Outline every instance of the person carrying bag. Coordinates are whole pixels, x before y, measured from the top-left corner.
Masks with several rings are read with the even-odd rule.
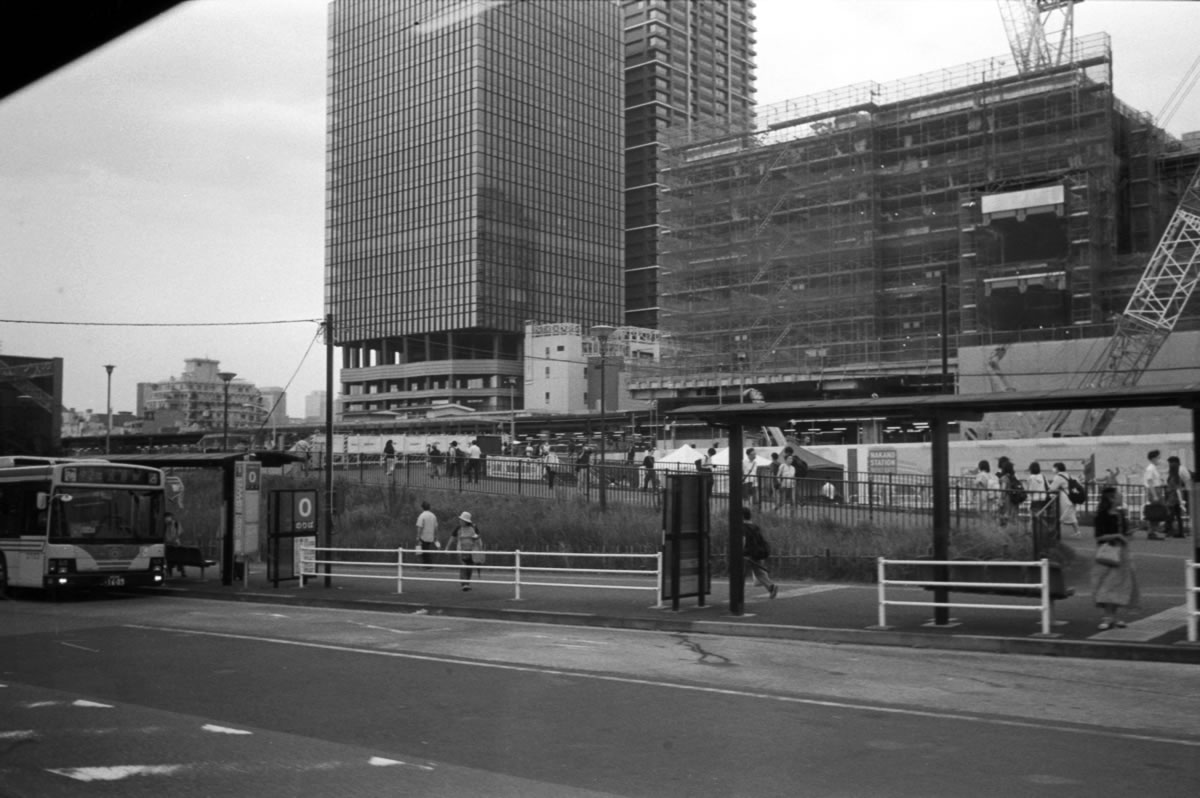
[[[471,590],[471,581],[472,571],[485,561],[486,556],[483,550],[483,542],[477,527],[473,520],[470,512],[463,511],[458,518],[458,525],[451,534],[447,549],[459,551],[460,560],[464,567],[460,569],[461,590],[467,592]]]

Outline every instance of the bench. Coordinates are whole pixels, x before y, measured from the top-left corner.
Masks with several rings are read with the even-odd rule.
[[[1038,566],[986,564],[981,567],[973,564],[968,567],[957,568],[953,565],[948,566],[948,580],[952,582],[967,582],[976,581],[983,583],[979,587],[958,585],[945,588],[948,592],[1016,596],[1032,598],[1039,598],[1041,594],[1041,570]],[[1049,567],[1050,583],[1049,595],[1051,600],[1060,600],[1075,595],[1075,589],[1066,585],[1061,566],[1051,563]],[[919,566],[917,579],[930,580],[936,577],[935,566]],[[985,583],[1028,583],[1029,588],[1000,588],[990,587]],[[924,585],[925,590],[939,589],[934,585]]]
[[[166,546],[166,563],[168,576],[176,568],[182,569],[188,566],[197,567],[201,570],[201,578],[204,578],[206,568],[217,565],[216,561],[206,559],[199,548],[180,546]]]

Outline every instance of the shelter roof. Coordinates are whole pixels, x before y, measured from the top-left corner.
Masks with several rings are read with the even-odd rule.
[[[159,468],[209,468],[226,467],[246,457],[245,452],[215,453],[194,453],[121,454],[100,455],[99,457],[112,462],[148,466]],[[304,456],[288,452],[269,450],[252,451],[254,460],[261,463],[265,468],[273,468],[304,460]]]

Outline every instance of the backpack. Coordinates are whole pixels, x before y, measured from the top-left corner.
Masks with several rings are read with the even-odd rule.
[[[1068,476],[1067,481],[1067,497],[1073,504],[1078,505],[1086,503],[1088,496],[1087,489],[1074,477]]]
[[[751,522],[744,522],[743,527],[745,535],[744,555],[751,560],[766,560],[770,555],[770,547],[757,525]]]
[[[1027,492],[1023,484],[1014,475],[1009,475],[1007,491],[1010,502],[1014,505],[1018,505],[1022,504],[1027,500],[1028,496]]]

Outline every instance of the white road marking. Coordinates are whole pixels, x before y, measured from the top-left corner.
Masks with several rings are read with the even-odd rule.
[[[1146,618],[1130,622],[1126,628],[1115,628],[1092,635],[1089,639],[1100,640],[1132,641],[1145,642],[1168,633],[1187,624],[1188,608],[1186,604],[1173,607]]]
[[[412,763],[380,757],[373,756],[368,759],[368,764],[374,766],[397,766],[414,767],[423,770],[433,772],[435,768],[428,765],[417,765]]]
[[[360,623],[354,624],[366,628],[380,631],[391,632],[397,634],[413,634],[416,630],[408,630],[398,629],[376,625]]]
[[[72,702],[72,706],[88,708],[113,708],[113,705],[110,705],[102,703],[80,699]]]
[[[37,733],[33,730],[13,730],[11,731],[0,731],[0,740],[28,740],[37,738]]]
[[[122,766],[96,767],[62,768],[49,769],[50,772],[80,781],[88,782],[97,781],[118,781],[132,776],[151,775],[171,775],[185,768],[185,765],[126,765]]]
[[[251,731],[237,729],[210,724],[206,724],[201,727],[203,731],[234,735],[252,735]]]
[[[777,598],[790,598],[844,589],[846,585],[820,584],[788,589],[781,589],[777,594]]]
[[[1052,723],[988,717],[957,713],[782,695],[747,690],[706,686],[600,673],[475,660],[464,658],[370,649],[307,641],[289,640],[252,635],[129,624],[126,628],[290,646],[346,653],[354,653],[399,659],[468,666],[496,670],[558,676],[678,690],[688,692],[757,699],[782,703],[871,712],[882,714],[948,720],[987,725],[1052,731],[1096,737],[1164,743],[1200,749],[1200,739],[1179,738],[1160,735],[1115,731],[1104,728],[1083,728]]]
[[[86,651],[93,653],[99,653],[98,649],[89,648],[84,646],[65,642],[59,643],[64,646]]]

